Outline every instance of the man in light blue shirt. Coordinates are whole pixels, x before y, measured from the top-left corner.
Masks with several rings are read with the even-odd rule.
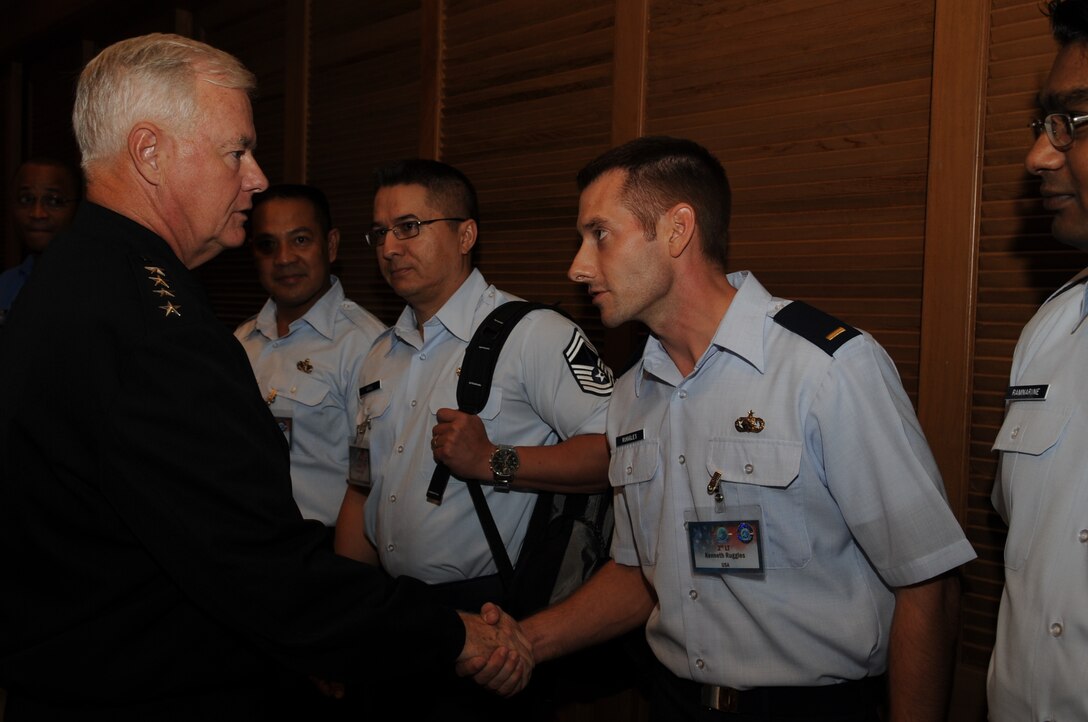
[[[1006,395],[1006,417],[992,448],[1000,453],[998,478],[992,492],[993,505],[1009,528],[1004,551],[1005,583],[998,615],[995,644],[988,672],[988,717],[995,722],[1088,720],[1088,692],[1084,689],[1088,659],[1088,462],[1088,387],[1084,372],[1088,362],[1088,273],[1086,269],[1053,294],[1024,328],[1015,348]],[[1053,213],[1052,234],[1060,242],[1088,252],[1088,142],[1080,128],[1088,112],[1088,1],[1068,0],[1048,3],[1051,27],[1060,49],[1038,98],[1040,116],[1033,124],[1037,137],[1026,158],[1026,169],[1039,179],[1044,209]]]
[[[704,147],[677,138],[645,137],[617,147],[591,163],[579,173],[581,247],[570,268],[571,279],[584,284],[608,328],[632,319],[644,322],[652,333],[640,361],[617,382],[608,411],[609,480],[618,493],[611,561],[566,601],[522,622],[541,662],[646,623],[647,640],[654,654],[651,719],[767,721],[794,718],[826,721],[943,720],[951,683],[959,601],[954,569],[976,556],[949,507],[938,471],[892,361],[872,337],[802,303],[774,297],[748,272],[726,273],[730,191],[723,167]]]
[[[346,297],[338,279],[330,274],[330,265],[336,258],[341,233],[332,224],[328,202],[321,190],[305,185],[279,185],[255,196],[250,222],[251,245],[261,284],[270,296],[260,313],[240,325],[234,333],[245,348],[260,388],[289,443],[294,497],[304,517],[318,520],[333,529],[345,490],[348,464],[348,442],[354,431],[358,401],[357,382],[360,367],[372,342],[386,328],[377,318]]]

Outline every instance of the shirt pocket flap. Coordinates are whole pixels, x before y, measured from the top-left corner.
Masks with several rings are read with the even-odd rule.
[[[289,386],[278,391],[278,395],[288,398],[300,404],[311,407],[315,407],[321,404],[329,392],[329,386],[321,380],[307,375],[300,374],[297,378],[293,379]]]
[[[1015,402],[1010,405],[1005,419],[993,445],[992,450],[1006,452],[1023,453],[1036,456],[1041,455],[1057,443],[1071,415],[1069,411],[1057,408],[1045,408],[1038,402]]]
[[[707,472],[711,477],[715,473],[721,473],[723,479],[727,482],[777,488],[787,488],[799,474],[803,442],[771,439],[763,440],[749,439],[743,440],[710,440],[707,461]]]
[[[612,486],[618,487],[645,482],[651,480],[657,472],[659,461],[659,445],[657,439],[645,439],[625,444],[615,449],[610,459],[609,466],[609,479]]]

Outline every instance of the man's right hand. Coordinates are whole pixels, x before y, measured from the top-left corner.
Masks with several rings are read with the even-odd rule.
[[[466,643],[456,663],[456,671],[461,676],[472,676],[476,682],[499,695],[509,697],[524,689],[530,679],[534,662],[530,643],[517,622],[494,604],[485,604],[480,615],[459,612],[466,629]]]

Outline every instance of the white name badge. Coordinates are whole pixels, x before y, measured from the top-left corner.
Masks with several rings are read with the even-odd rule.
[[[762,558],[762,531],[760,510],[756,507],[735,507],[723,513],[716,513],[711,519],[692,519],[686,522],[693,569],[696,574],[761,573],[765,570]]]

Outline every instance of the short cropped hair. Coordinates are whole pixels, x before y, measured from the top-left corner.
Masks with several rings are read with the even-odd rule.
[[[1083,0],[1049,0],[1046,5],[1045,14],[1049,16],[1053,35],[1060,45],[1064,46],[1076,43],[1088,43],[1088,4]]]
[[[459,170],[445,163],[428,159],[415,158],[398,160],[375,171],[375,191],[385,187],[400,185],[421,185],[427,189],[429,202],[442,209],[443,214],[479,221],[478,201],[475,188],[469,179]]]
[[[275,199],[294,199],[308,201],[313,209],[317,221],[323,234],[327,235],[333,227],[330,205],[324,192],[313,186],[301,184],[278,184],[271,186],[263,192],[254,194],[252,198],[252,207],[251,216],[262,204]]]
[[[637,219],[649,238],[654,238],[657,219],[678,202],[688,202],[696,211],[696,225],[700,233],[703,255],[725,271],[731,206],[731,194],[727,176],[720,162],[705,148],[691,140],[660,136],[644,136],[609,150],[585,166],[577,175],[578,189],[582,191],[602,175],[613,170],[625,171],[626,175],[623,191],[623,204]]]
[[[178,35],[154,33],[120,41],[106,48],[87,64],[79,79],[73,113],[73,126],[82,157],[82,167],[87,173],[93,165],[120,152],[133,125],[142,120],[153,120],[187,132],[197,120],[195,94],[197,80],[204,81],[223,87],[253,92],[256,86],[255,76],[235,57],[201,42]]]

